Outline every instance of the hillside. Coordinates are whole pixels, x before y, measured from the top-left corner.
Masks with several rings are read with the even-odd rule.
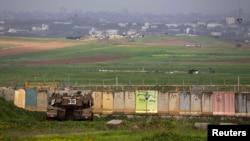
[[[5,100],[4,98],[0,97],[0,116],[0,122],[17,122],[34,121],[40,121],[45,119],[45,117],[44,113],[38,112],[27,111],[14,105],[14,104],[10,102]]]

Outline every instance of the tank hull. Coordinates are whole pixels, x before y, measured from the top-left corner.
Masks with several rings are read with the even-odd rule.
[[[61,94],[57,93],[53,93],[49,101],[49,105],[47,108],[46,115],[47,119],[64,120],[93,120],[93,108],[92,110],[93,103],[93,99],[91,95],[89,94],[81,94],[79,91],[78,93],[72,94],[65,93]]]

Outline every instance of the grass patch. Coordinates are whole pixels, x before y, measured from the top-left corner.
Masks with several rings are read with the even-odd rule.
[[[166,118],[162,118],[155,116],[136,116],[133,118],[129,118],[125,116],[113,116],[111,115],[98,117],[94,117],[94,121],[62,121],[46,120],[41,113],[28,111],[19,108],[4,99],[0,98],[1,107],[0,126],[0,139],[5,141],[13,141],[17,140],[28,141],[32,140],[37,141],[51,140],[54,141],[69,141],[73,140],[94,141],[108,141],[112,140],[117,141],[124,141],[128,140],[135,141],[154,141],[169,140],[192,141],[203,141],[207,140],[207,133],[205,130],[201,130],[194,128],[194,122],[206,122],[216,124],[220,122],[231,122],[241,124],[246,124],[250,122],[248,120],[228,119],[224,118],[222,121],[220,118],[213,117],[209,118],[188,118],[179,119],[172,117]],[[111,130],[106,127],[106,122],[112,119],[119,119],[124,121],[124,125],[116,129]],[[6,116],[3,119],[3,113]],[[16,112],[10,112],[11,110]],[[5,111],[2,107],[4,107]]]

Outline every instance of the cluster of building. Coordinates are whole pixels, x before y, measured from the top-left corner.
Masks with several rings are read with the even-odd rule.
[[[117,26],[118,25],[116,29],[98,30],[94,27],[89,30],[89,34],[96,37],[101,38],[109,37],[113,38],[124,37],[136,37],[145,35],[149,34],[158,35],[162,34],[183,35],[191,35],[210,36],[214,37],[227,39],[232,40],[239,40],[248,43],[250,38],[250,23],[242,24],[244,23],[239,23],[235,17],[230,17],[226,18],[223,22],[198,22],[176,23],[169,23],[165,24],[161,23],[150,23],[146,22],[142,24],[132,23],[117,23]]]
[[[226,39],[240,40],[248,43],[250,36],[250,22],[240,22],[234,17],[230,16],[219,22],[204,22],[196,21],[198,22],[166,23],[155,23],[145,22],[141,23],[131,22],[121,22],[115,23],[99,20],[98,22],[94,21],[91,24],[91,20],[87,22],[79,20],[75,21],[74,20],[64,21],[47,21],[47,23],[41,23],[33,22],[35,25],[30,24],[30,28],[21,24],[10,25],[7,21],[0,21],[0,33],[3,35],[14,35],[23,34],[25,35],[34,34],[37,36],[41,35],[59,37],[71,37],[69,36],[77,37],[82,36],[80,37],[91,36],[96,37],[100,39],[107,39],[128,38],[132,38],[140,36],[149,35],[171,34],[176,35],[180,34],[188,35],[209,36],[218,37]]]

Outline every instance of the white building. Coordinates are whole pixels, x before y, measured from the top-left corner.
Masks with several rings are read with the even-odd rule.
[[[42,30],[49,30],[49,25],[45,24],[42,24]]]
[[[145,31],[150,27],[146,26],[142,26],[141,29],[143,31]]]
[[[60,22],[57,21],[53,23],[56,24],[60,24],[67,25],[71,25],[72,23],[72,21],[64,22]]]
[[[206,26],[206,23],[204,22],[197,22],[197,26]]]
[[[145,23],[144,24],[145,27],[149,27],[150,25],[151,24],[147,22]]]
[[[211,32],[210,35],[214,37],[219,37],[223,34],[220,32]]]
[[[234,25],[236,23],[236,19],[233,17],[227,17],[226,20],[227,25]]]
[[[178,26],[178,24],[167,24],[165,25],[169,28],[177,28]]]
[[[137,26],[137,23],[133,22],[135,23],[132,23],[132,26]]]
[[[13,28],[9,28],[8,32],[11,33],[17,33],[17,30]]]
[[[127,35],[134,35],[138,32],[137,31],[136,29],[129,29],[131,30],[127,31]]]
[[[197,24],[195,23],[184,23],[184,25],[189,27],[196,28],[197,26]]]
[[[158,27],[158,25],[151,25],[150,28],[155,29],[159,28]]]
[[[125,27],[129,24],[127,23],[118,23],[118,26],[123,27]]]
[[[114,29],[108,29],[110,30],[106,30],[106,34],[110,36],[113,35],[117,35],[118,34],[118,30]]]
[[[37,26],[33,26],[32,29],[32,31],[45,31],[49,30],[49,25],[45,24],[42,24],[41,27]]]
[[[207,24],[207,28],[214,28],[219,27],[223,27],[223,25],[219,23],[213,22],[214,23],[209,23]]]

